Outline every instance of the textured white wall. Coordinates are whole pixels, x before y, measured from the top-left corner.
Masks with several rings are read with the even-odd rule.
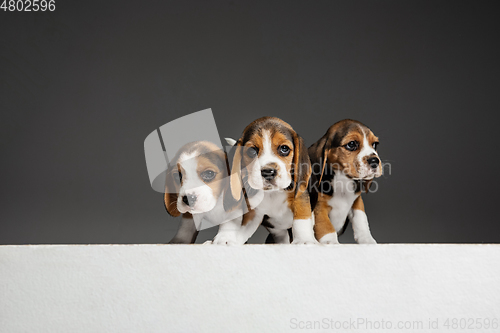
[[[393,331],[402,331],[397,325],[407,326],[407,332],[439,331],[429,327],[438,325],[440,331],[461,332],[496,332],[500,329],[477,329],[479,323],[486,324],[486,320],[500,320],[500,245],[363,245],[313,246],[251,245],[233,247],[202,245],[63,245],[44,246],[0,246],[0,332],[7,332],[233,332],[272,332],[295,331],[310,327],[322,328],[326,331],[353,332],[375,331],[382,332],[381,325],[391,325]],[[475,320],[475,328],[453,329],[453,318]],[[448,318],[449,330],[444,326]]]

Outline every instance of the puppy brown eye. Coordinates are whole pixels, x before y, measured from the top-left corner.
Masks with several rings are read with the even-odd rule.
[[[202,180],[207,182],[213,180],[215,178],[216,174],[214,171],[210,170],[207,170],[201,173],[201,178],[204,179]]]
[[[291,149],[287,146],[286,145],[282,145],[278,147],[278,151],[280,155],[284,156],[288,156],[290,152]]]
[[[181,172],[175,172],[173,175],[174,180],[178,183],[180,184],[182,180],[182,176]]]
[[[344,146],[347,150],[352,151],[354,151],[358,149],[358,145],[357,141],[351,141]]]
[[[246,152],[247,156],[251,157],[249,158],[254,158],[256,157],[258,153],[258,149],[256,148],[250,147],[252,148],[248,148]]]
[[[376,151],[379,144],[379,142],[374,142],[372,145],[372,146]]]

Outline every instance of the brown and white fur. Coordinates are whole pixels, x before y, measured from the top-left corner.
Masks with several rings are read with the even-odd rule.
[[[314,211],[315,221],[314,231],[316,239],[323,244],[338,244],[338,236],[343,233],[349,220],[352,224],[354,236],[357,243],[377,243],[371,234],[361,195],[361,191],[368,191],[371,183],[375,177],[382,176],[382,166],[377,151],[378,139],[368,127],[355,120],[346,119],[336,123],[329,128],[325,135],[309,148],[309,154],[313,168],[310,187],[311,205]]]
[[[234,218],[236,223],[241,223],[242,212],[234,211],[229,214],[223,208],[223,197],[224,189],[228,187],[228,164],[226,154],[215,144],[205,141],[196,141],[184,145],[173,158],[166,176],[166,186],[164,200],[165,206],[169,214],[175,217],[182,214],[181,224],[176,235],[170,242],[185,244],[194,243],[203,219],[214,225]]]
[[[228,210],[247,204],[251,210],[243,216],[242,224],[237,224],[235,220],[220,225],[218,233],[212,242],[216,244],[244,244],[253,234],[260,224],[264,225],[272,235],[276,243],[290,243],[288,229],[292,228],[294,244],[311,244],[316,243],[313,232],[313,219],[307,187],[311,171],[308,154],[303,141],[288,123],[274,117],[264,117],[254,121],[246,127],[235,145],[235,153],[231,169],[230,184],[230,190],[225,192],[224,204]]]

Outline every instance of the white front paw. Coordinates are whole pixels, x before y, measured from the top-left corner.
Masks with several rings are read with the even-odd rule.
[[[297,245],[316,245],[320,243],[315,239],[314,238],[310,239],[304,239],[298,238],[300,239],[294,239],[292,243],[292,244]]]
[[[358,237],[356,240],[357,243],[360,244],[377,244],[377,243],[374,238],[370,235],[368,235],[366,236]]]
[[[339,244],[338,239],[337,233],[335,232],[336,233],[332,233],[324,235],[319,241],[321,244],[328,245],[334,245]]]
[[[228,233],[223,233],[221,234],[217,234],[212,242],[212,244],[219,245],[237,245],[238,243],[237,239],[236,239],[235,235]]]
[[[312,245],[319,244],[314,235],[313,229],[314,221],[313,217],[308,219],[294,219],[292,228],[293,240],[292,244],[301,245]]]

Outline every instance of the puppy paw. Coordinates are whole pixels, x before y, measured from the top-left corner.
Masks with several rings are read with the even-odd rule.
[[[325,245],[339,245],[339,242],[337,241],[323,241],[325,242],[320,242],[320,244]]]
[[[212,244],[219,245],[237,245],[238,243],[235,238],[234,236],[230,235],[218,234],[218,236],[217,234],[212,242]]]
[[[339,244],[337,234],[335,233],[331,233],[322,237],[319,242],[324,245],[335,245]]]
[[[316,245],[320,243],[317,240],[313,239],[294,239],[292,243],[292,244],[297,245]]]

